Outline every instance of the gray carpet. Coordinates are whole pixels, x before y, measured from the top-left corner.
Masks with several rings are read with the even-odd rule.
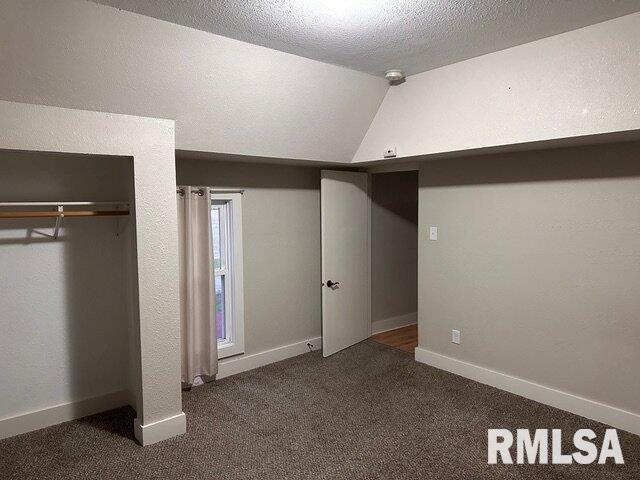
[[[0,441],[0,478],[5,479],[348,479],[558,479],[640,478],[640,437],[619,431],[626,465],[577,466],[488,466],[486,456],[486,428],[560,428],[572,434],[577,428],[592,428],[602,439],[603,425],[414,362],[410,355],[367,341],[324,360],[317,351],[197,388],[183,394],[188,423],[187,435],[145,448],[138,447],[131,435],[133,411],[127,407]]]

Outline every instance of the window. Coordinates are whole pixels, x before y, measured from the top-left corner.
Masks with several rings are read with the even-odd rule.
[[[223,358],[244,353],[244,330],[243,319],[244,315],[243,298],[242,228],[241,217],[241,193],[217,193],[213,189],[211,196],[212,200],[211,211],[214,272],[214,281],[216,308],[215,310],[218,348],[218,358]]]

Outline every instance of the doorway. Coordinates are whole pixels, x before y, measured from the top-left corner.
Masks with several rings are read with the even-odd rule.
[[[372,174],[349,171],[326,171],[322,172],[321,189],[322,245],[322,287],[323,355],[328,356],[368,338],[411,354],[417,345],[418,209],[418,171],[385,172]]]
[[[418,170],[378,173],[371,174],[371,300],[372,340],[413,355],[414,350],[418,342],[417,312],[418,302]]]

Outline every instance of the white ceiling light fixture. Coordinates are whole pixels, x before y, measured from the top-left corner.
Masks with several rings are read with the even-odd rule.
[[[390,69],[385,72],[385,78],[389,83],[391,85],[399,85],[405,81],[405,76],[401,69]]]

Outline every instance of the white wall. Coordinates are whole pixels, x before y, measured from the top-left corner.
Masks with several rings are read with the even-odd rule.
[[[0,366],[0,420],[47,408],[129,389],[129,314],[127,307],[125,252],[128,236],[116,236],[115,220],[106,218],[64,220],[59,238],[55,240],[38,235],[34,229],[52,233],[54,219],[2,220],[0,224],[0,312]],[[131,162],[124,159],[106,159],[66,156],[62,158],[49,155],[0,151],[0,201],[129,200],[128,185],[132,176]]]
[[[388,88],[384,79],[226,38],[81,0],[0,0],[0,99],[22,102],[172,119],[176,121],[176,145],[177,149],[325,161],[350,161]]]
[[[412,76],[402,85],[390,88],[377,114],[355,156],[353,161],[368,161],[380,159],[385,148],[396,145],[399,157],[423,155],[628,130],[640,129],[640,89],[637,84],[640,73],[640,12],[623,17]]]
[[[640,383],[635,366],[640,364],[640,264],[640,142],[431,161],[421,164],[419,200],[419,346],[423,349],[640,415]],[[440,236],[436,242],[428,240],[428,226],[438,226]],[[461,345],[451,344],[451,329],[461,330]],[[640,425],[636,420],[635,430],[628,424],[622,427],[637,432]]]
[[[245,323],[245,356],[321,336],[320,185],[320,169],[313,167],[305,167],[213,161],[200,159],[178,158],[176,164],[178,184],[243,188],[243,239]]]
[[[371,182],[372,209],[371,214],[371,245],[372,323],[384,321],[417,313],[418,215],[418,171],[373,174]]]

